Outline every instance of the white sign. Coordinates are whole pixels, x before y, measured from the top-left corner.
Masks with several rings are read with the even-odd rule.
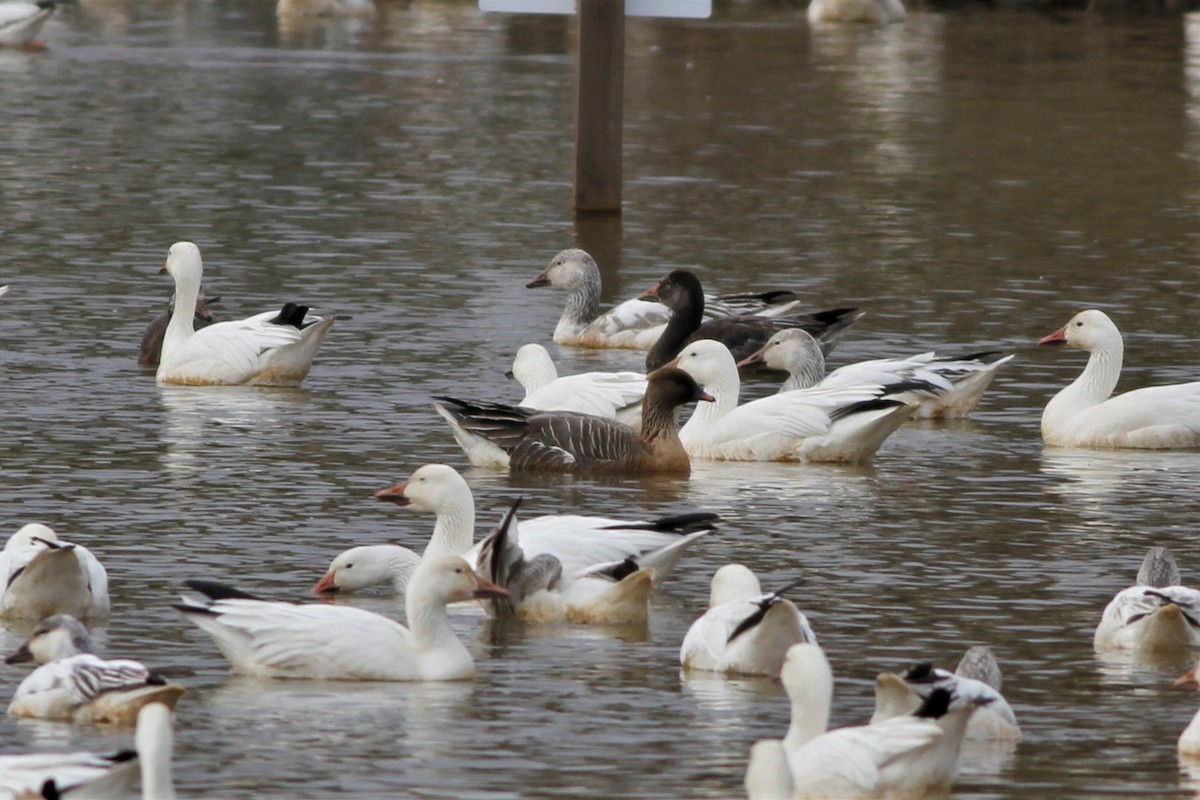
[[[625,14],[629,16],[696,18],[708,18],[712,11],[712,0],[625,0]],[[576,0],[479,0],[479,9],[488,12],[560,14],[576,14]]]

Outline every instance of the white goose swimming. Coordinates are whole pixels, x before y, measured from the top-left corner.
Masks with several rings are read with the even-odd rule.
[[[31,50],[44,50],[45,44],[34,39],[58,6],[59,0],[38,0],[34,2],[0,2],[0,46],[11,47],[21,47]]]
[[[739,368],[760,365],[788,372],[789,376],[779,391],[813,388],[832,388],[865,383],[879,383],[889,387],[915,381],[926,384],[921,390],[891,396],[921,403],[916,415],[920,418],[964,418],[975,408],[999,369],[1015,356],[1009,355],[989,361],[996,353],[980,353],[957,358],[938,358],[935,353],[929,352],[906,358],[878,359],[848,364],[826,373],[826,362],[820,343],[810,334],[798,328],[775,333],[761,349],[738,363]]]
[[[50,527],[38,523],[32,523],[24,526],[10,537],[0,555],[0,577],[4,582],[0,594],[0,617],[38,620],[60,612],[82,618],[102,618],[108,615],[110,606],[105,569],[91,552],[84,546],[61,540]]]
[[[790,728],[782,741],[790,776],[783,776],[775,750],[765,749],[752,764],[754,785],[780,786],[792,782],[791,798],[839,798],[922,797],[926,787],[904,775],[905,768],[917,762],[927,749],[944,736],[944,729],[929,718],[945,712],[950,703],[949,693],[939,690],[918,716],[900,716],[869,725],[826,730],[830,714],[834,678],[823,651],[817,644],[801,643],[789,648],[780,676],[792,705]]]
[[[141,708],[136,720],[135,751],[123,751],[110,755],[99,755],[88,752],[59,752],[22,755],[0,755],[0,800],[26,800],[30,798],[72,797],[89,798],[126,797],[136,784],[140,771],[143,800],[174,800],[175,795],[171,761],[174,741],[171,709],[160,703],[151,703]]]
[[[1200,711],[1197,711],[1181,734],[1177,742],[1177,751],[1180,755],[1192,758],[1200,758]],[[1174,686],[1179,688],[1200,689],[1200,664],[1196,664],[1174,682]]]
[[[690,458],[751,461],[790,460],[853,462],[868,460],[897,428],[917,410],[917,403],[907,403],[883,397],[886,389],[877,383],[830,389],[811,389],[780,393],[738,405],[740,380],[735,360],[726,346],[711,339],[689,343],[672,364],[688,373],[714,398],[714,402],[699,404],[678,435]]]
[[[1084,350],[1090,354],[1085,370],[1075,381],[1055,395],[1046,406],[1041,419],[1042,436],[1046,445],[1062,447],[1171,449],[1200,447],[1200,381],[1143,388],[1112,396],[1122,369],[1123,343],[1120,331],[1104,312],[1093,309],[1078,313],[1063,327],[1039,340],[1038,345],[1064,345]]]
[[[1019,741],[1020,729],[1015,713],[1000,692],[1000,671],[993,652],[987,646],[974,646],[966,652],[954,673],[935,668],[930,664],[921,664],[900,676],[889,673],[878,675],[876,683],[876,709],[871,721],[875,722],[915,711],[934,688],[945,688],[958,698],[970,698],[977,709],[969,718],[961,738],[985,741]]]
[[[541,345],[530,343],[518,349],[509,374],[525,388],[526,394],[518,405],[531,409],[569,411],[616,419],[635,428],[640,427],[642,402],[647,388],[647,380],[644,374],[630,371],[618,372],[590,372],[560,377],[548,351]]]
[[[757,577],[749,568],[741,564],[727,564],[718,569],[712,578],[708,611],[692,623],[683,640],[680,651],[680,663],[686,669],[710,671],[724,674],[776,676],[791,645],[802,642],[816,643],[816,638],[805,616],[782,594],[788,588],[764,595]]]
[[[481,577],[459,556],[447,555],[424,559],[408,586],[405,603],[408,627],[380,615],[353,607],[266,601],[209,582],[189,581],[188,586],[205,595],[206,599],[185,597],[176,607],[211,637],[236,672],[258,677],[380,681],[447,681],[471,679],[476,672],[473,658],[451,628],[446,610],[448,603],[505,596],[506,591]]]
[[[1105,608],[1094,635],[1094,649],[1098,652],[1127,650],[1142,651],[1176,651],[1200,646],[1200,591],[1180,585],[1180,571],[1170,551],[1164,547],[1152,547],[1148,551],[1138,572],[1135,585],[1118,592]]]
[[[557,344],[602,348],[649,349],[657,342],[665,329],[671,314],[670,309],[660,303],[634,298],[626,301],[605,312],[600,313],[601,275],[596,262],[585,250],[568,248],[556,254],[544,271],[527,284],[527,288],[550,286],[569,292],[567,301],[554,333],[553,339]],[[711,317],[742,313],[752,313],[770,317],[793,310],[798,303],[793,292],[771,291],[762,293],[746,293],[706,297],[705,313]]]
[[[173,314],[165,334],[156,379],[159,384],[207,386],[240,385],[294,386],[299,384],[309,372],[314,358],[333,322],[333,317],[307,319],[307,307],[287,303],[280,312],[267,312],[238,321],[219,322],[195,331],[192,315]],[[202,263],[199,248],[191,242],[177,242],[171,246],[163,270],[174,278],[176,286],[176,307],[195,307],[202,279]]]
[[[44,620],[23,645],[5,660],[10,664],[32,661],[40,665],[20,683],[7,710],[10,716],[87,723],[129,724],[135,720],[141,708],[150,703],[161,703],[173,709],[185,687],[169,683],[152,673],[140,662],[126,659],[106,660],[96,657],[87,629],[73,616],[58,614]]]

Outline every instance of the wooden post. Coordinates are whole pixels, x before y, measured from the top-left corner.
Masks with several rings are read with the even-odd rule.
[[[621,213],[625,0],[578,0],[579,46],[574,208],[578,212]]]

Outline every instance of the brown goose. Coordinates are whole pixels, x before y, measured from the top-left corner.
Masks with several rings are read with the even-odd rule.
[[[672,473],[687,476],[691,465],[678,437],[674,421],[674,408],[692,401],[712,401],[688,374],[676,368],[662,368],[649,375],[640,433],[614,420],[573,412],[542,411],[496,403],[466,401],[440,395],[434,408],[449,422],[456,439],[474,466],[508,467],[515,470],[600,472],[622,474]]]
[[[814,312],[801,312],[770,318],[755,315],[743,314],[704,321],[705,296],[700,281],[694,274],[686,270],[676,270],[661,279],[658,284],[642,294],[639,299],[660,301],[671,309],[671,316],[663,333],[647,354],[646,363],[647,371],[658,369],[679,354],[685,344],[700,339],[714,339],[725,344],[739,361],[760,349],[775,332],[787,328],[801,328],[817,338],[827,353],[833,342],[854,322],[866,313],[853,308],[843,308]]]

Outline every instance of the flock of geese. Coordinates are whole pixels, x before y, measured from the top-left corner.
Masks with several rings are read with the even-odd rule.
[[[438,396],[435,406],[472,464],[516,470],[688,475],[692,460],[857,461],[868,460],[902,423],[914,417],[962,417],[970,413],[1009,356],[996,353],[879,359],[826,370],[826,354],[862,314],[851,307],[809,313],[789,291],[708,296],[692,272],[674,270],[641,296],[601,312],[599,269],[586,251],[561,251],[528,286],[565,289],[567,301],[552,338],[561,346],[645,348],[647,370],[559,375],[545,347],[530,343],[516,353],[511,372],[526,392],[518,405]],[[645,624],[653,591],[720,520],[704,510],[642,520],[559,514],[518,520],[518,500],[489,534],[476,541],[475,502],[466,480],[451,466],[429,463],[375,497],[436,519],[423,553],[396,545],[358,546],[336,556],[312,589],[318,596],[381,587],[403,597],[406,624],[354,606],[266,601],[217,582],[193,580],[175,608],[212,638],[235,672],[261,677],[370,681],[453,681],[473,678],[477,665],[449,622],[454,603],[482,603],[489,615],[541,622]],[[713,574],[709,607],[689,628],[678,651],[681,668],[727,676],[778,676],[791,700],[791,724],[781,738],[756,742],[748,756],[744,785],[750,798],[916,798],[949,792],[963,739],[1012,741],[1021,737],[1016,715],[1001,694],[1000,668],[988,647],[971,647],[954,673],[925,664],[876,679],[876,714],[864,725],[827,730],[833,687],[832,671],[812,627],[782,587],[768,592],[744,564],[727,564]],[[13,693],[7,713],[19,717],[136,726],[135,751],[104,755],[83,752],[0,756],[0,797],[122,796],[140,776],[144,798],[171,798],[172,709],[186,690],[133,660],[97,656],[85,622],[106,620],[110,610],[106,570],[93,553],[37,522],[13,533],[0,555],[0,619],[38,621],[32,636],[6,661],[36,665]],[[202,259],[196,244],[179,242],[171,246],[163,269],[175,282],[174,309],[148,329],[139,362],[154,365],[160,386],[296,385],[304,379],[333,322],[293,303],[242,320],[214,322],[202,291]],[[1083,349],[1091,355],[1082,374],[1048,403],[1041,433],[1048,446],[1109,448],[1194,448],[1200,446],[1200,383],[1150,387],[1111,397],[1122,364],[1122,336],[1104,312],[1087,309],[1039,342]],[[1132,586],[1118,593],[1101,615],[1093,643],[1097,652],[1155,653],[1200,645],[1200,591],[1184,587],[1170,552],[1153,547]],[[762,378],[764,367],[787,377],[776,392],[740,403],[741,377]],[[1180,752],[1200,755],[1200,713],[1179,740]],[[682,428],[675,422],[680,406],[697,404]],[[1179,684],[1200,686],[1194,668]]]

